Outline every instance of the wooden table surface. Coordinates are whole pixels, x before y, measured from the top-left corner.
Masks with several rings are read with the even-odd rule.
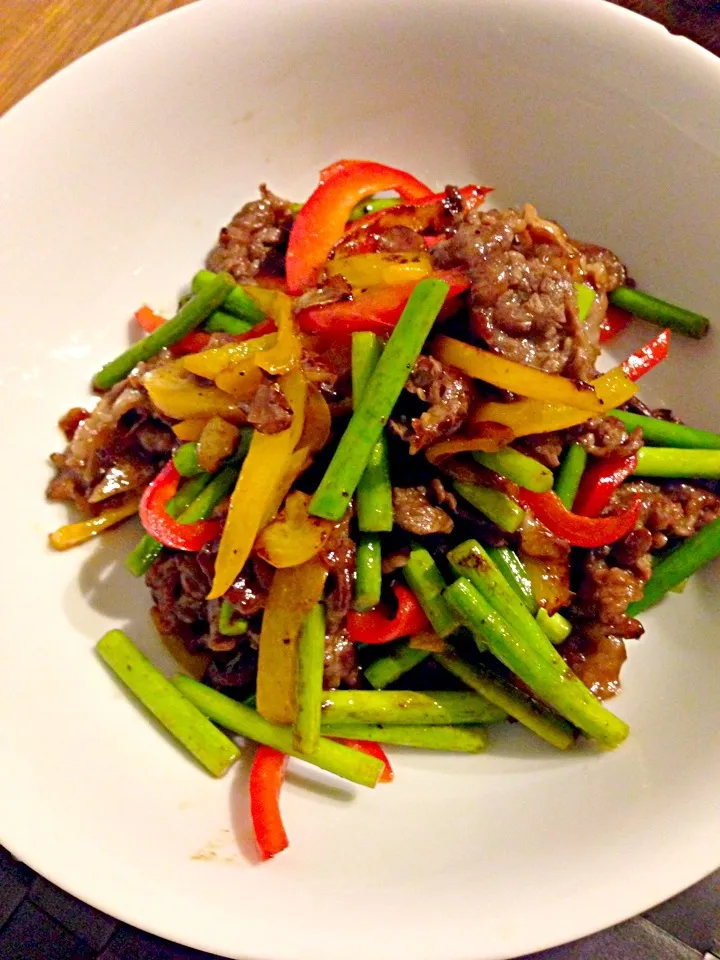
[[[0,0],[0,115],[33,88],[64,66],[101,43],[136,25],[165,12],[186,5],[194,0]],[[688,35],[720,55],[720,4],[711,0],[610,0],[661,21],[674,31]]]

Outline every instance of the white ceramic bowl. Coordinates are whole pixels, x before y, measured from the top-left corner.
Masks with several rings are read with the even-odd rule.
[[[633,644],[615,709],[632,724],[631,739],[615,753],[559,755],[516,730],[504,731],[487,756],[463,757],[397,753],[394,786],[356,793],[295,765],[282,801],[292,848],[272,863],[253,863],[247,832],[245,766],[224,782],[213,782],[176,750],[119,690],[91,653],[94,641],[109,625],[123,625],[169,669],[148,625],[146,591],[123,571],[120,560],[136,533],[128,528],[87,549],[53,556],[44,536],[65,514],[43,502],[47,452],[62,445],[54,421],[68,406],[85,402],[90,374],[127,342],[129,314],[143,301],[169,308],[212,244],[217,228],[263,181],[293,199],[307,196],[322,165],[344,156],[369,157],[405,167],[434,184],[480,181],[496,185],[495,203],[531,201],[577,236],[608,245],[626,260],[640,285],[712,316],[720,299],[718,189],[720,182],[720,62],[688,42],[601,0],[284,0],[203,0],[120,38],[55,77],[0,121],[0,284],[4,341],[0,362],[4,465],[0,475],[5,550],[0,671],[0,830],[12,851],[72,893],[136,925],[225,956],[268,960],[477,960],[505,958],[590,933],[657,903],[720,865],[717,771],[720,767],[720,722],[717,566],[646,617],[647,638]],[[696,425],[717,429],[717,337],[701,343],[675,341],[672,358],[644,395],[671,405]],[[638,324],[618,350],[648,338]]]

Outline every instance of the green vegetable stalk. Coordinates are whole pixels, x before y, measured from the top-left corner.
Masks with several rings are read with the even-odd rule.
[[[308,615],[300,635],[298,647],[296,700],[297,704],[296,718],[293,727],[293,745],[300,754],[312,754],[317,750],[320,739],[320,725],[323,696],[323,682],[325,643],[325,619],[323,605],[318,602]]]
[[[608,295],[609,302],[647,321],[672,330],[677,333],[698,339],[705,337],[709,330],[709,321],[706,317],[659,299],[639,290],[626,287],[619,287]]]
[[[638,427],[642,429],[643,439],[646,444],[664,447],[675,447],[689,449],[701,449],[720,450],[720,434],[710,432],[652,417],[637,414],[622,410],[615,409],[609,414],[622,421],[629,432]]]
[[[387,437],[383,431],[370,454],[367,465],[358,483],[356,494],[356,506],[358,525],[361,532],[386,532],[392,530],[393,518],[392,487],[390,477]],[[370,332],[357,332],[352,336],[352,360],[351,364],[353,404],[357,410],[371,376],[382,354],[382,344],[379,337]]]
[[[363,786],[374,787],[384,768],[384,762],[322,737],[314,753],[307,755],[296,750],[293,743],[293,733],[290,727],[274,725],[265,720],[253,709],[226,696],[189,677],[179,674],[172,679],[173,685],[204,714],[219,725],[242,736],[268,746]]]
[[[432,725],[485,724],[497,722],[507,717],[505,711],[488,702],[485,698],[474,692],[434,691],[430,692],[374,690],[337,690],[326,693],[323,703],[322,722],[323,731],[326,724],[337,725],[345,723],[373,723],[407,725]]]
[[[457,493],[504,531],[513,534],[521,525],[525,516],[524,510],[504,493],[495,489],[465,482],[455,481],[453,487]]]
[[[489,453],[480,451],[473,452],[473,456],[476,461],[487,468],[526,489],[540,493],[549,491],[553,486],[553,474],[549,469],[534,459],[510,447]]]
[[[568,448],[560,466],[555,483],[554,490],[566,509],[571,510],[587,463],[587,452],[580,443],[572,443]]]
[[[217,777],[223,776],[240,755],[237,745],[220,731],[155,668],[133,643],[131,639],[121,630],[110,630],[98,642],[96,648],[98,654],[119,679],[175,738],[212,774]]]
[[[522,692],[497,678],[493,677],[460,658],[456,653],[434,654],[438,663],[472,689],[479,693],[540,737],[559,749],[567,749],[574,741],[573,730],[566,721],[543,708]]]
[[[377,605],[380,601],[382,582],[382,558],[380,538],[374,534],[361,534],[357,544],[355,595],[354,608],[359,611],[366,611]]]
[[[370,741],[399,746],[430,750],[470,753],[483,752],[488,746],[488,736],[486,727],[479,725],[445,726],[436,725],[426,726],[409,726],[357,723],[326,725],[322,729],[325,736]]]
[[[342,437],[329,466],[310,503],[309,514],[337,521],[342,517],[366,467],[372,451],[379,438],[448,293],[449,286],[446,282],[435,279],[423,279],[415,287],[378,363],[370,378],[366,389]]]
[[[266,318],[264,313],[249,294],[239,285],[234,285],[224,302],[223,309],[237,318],[248,322],[252,327]],[[209,270],[201,270],[192,278],[192,293],[198,294],[208,288],[217,275]]]
[[[429,651],[411,647],[407,641],[400,641],[391,652],[375,660],[364,669],[365,678],[375,690],[381,690],[395,682],[403,675],[423,661],[429,656]]]
[[[150,359],[164,348],[172,346],[205,321],[212,312],[221,306],[234,286],[234,282],[228,274],[216,274],[211,283],[185,303],[175,316],[144,338],[133,344],[119,356],[109,362],[95,375],[93,383],[96,388],[106,390],[113,386],[129,374],[141,362]]]
[[[446,585],[444,578],[429,552],[415,543],[411,549],[409,559],[402,572],[408,585],[415,595],[434,630],[440,637],[446,638],[457,630],[460,625],[457,619],[446,603],[442,595]]]
[[[643,596],[640,600],[630,604],[627,611],[629,615],[635,617],[658,602],[668,592],[674,590],[685,580],[702,567],[720,555],[720,517],[705,525],[702,529],[684,542],[656,564],[650,578],[644,588]]]
[[[519,631],[512,627],[474,586],[468,579],[461,578],[446,589],[446,598],[476,637],[480,638],[494,655],[531,690],[533,694],[582,731],[588,737],[609,748],[617,747],[626,737],[629,731],[627,725],[603,706],[565,663],[533,621],[536,632]]]

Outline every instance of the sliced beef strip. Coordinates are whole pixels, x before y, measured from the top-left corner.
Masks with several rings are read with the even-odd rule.
[[[417,397],[420,402],[430,406],[418,417],[410,418],[408,423],[401,420],[390,420],[390,427],[396,435],[408,442],[410,451],[414,454],[437,442],[454,434],[463,424],[467,416],[472,395],[471,380],[457,370],[446,367],[433,357],[421,355],[416,362],[405,386],[407,392]]]
[[[264,184],[260,186],[260,199],[247,203],[220,232],[218,244],[207,257],[207,267],[214,272],[228,271],[238,282],[253,280],[262,270],[274,273],[282,273],[284,253],[293,219],[293,211],[289,202],[276,196]]]
[[[233,606],[238,614],[245,618],[250,618],[260,612],[266,603],[272,575],[268,573],[268,565],[258,558],[253,557],[248,561],[224,596]],[[219,543],[218,539],[205,545],[196,557],[208,585],[207,594],[214,575],[215,565]]]
[[[608,250],[575,244],[557,224],[541,218],[530,204],[522,210],[470,210],[458,218],[454,234],[436,245],[431,254],[439,267],[465,266],[471,278],[471,329],[491,350],[508,358],[547,371],[587,380],[594,376],[594,364],[599,352],[599,327],[606,305],[606,293],[615,287],[625,271]],[[579,320],[574,282],[592,277],[597,293],[593,316],[583,323]]]
[[[352,605],[356,568],[356,545],[349,533],[349,518],[339,523],[324,545],[321,558],[329,571],[328,585],[325,601],[326,625],[324,689],[334,689],[342,686],[357,687],[359,680],[359,673],[355,644],[350,641],[345,626],[345,618]]]
[[[356,545],[349,533],[349,520],[347,519],[337,525],[326,541],[320,554],[320,558],[329,571],[328,586],[326,590],[326,628],[329,635],[334,635],[342,628],[346,616],[352,605],[356,570]]]
[[[288,429],[292,422],[292,410],[287,399],[276,381],[267,381],[260,384],[248,407],[247,416],[248,423],[255,427],[259,433],[270,434],[275,434]]]
[[[411,487],[392,487],[394,522],[403,529],[413,534],[424,536],[431,534],[448,534],[452,532],[454,525],[452,518],[440,507],[432,504],[428,497],[428,488],[424,486],[415,486]]]
[[[129,376],[102,395],[91,412],[73,407],[60,421],[60,425],[69,441],[65,452],[51,455],[51,460],[57,471],[45,493],[49,499],[70,502],[87,514],[97,513],[107,499],[143,489],[165,461],[177,442],[171,428],[155,410],[142,384],[143,373],[151,366],[166,362],[169,356],[165,352],[148,364],[140,364]]]
[[[332,690],[343,686],[354,688],[358,686],[360,676],[356,652],[356,645],[350,640],[346,628],[341,628],[340,630],[326,634],[324,666],[323,689]]]
[[[626,457],[636,453],[643,445],[642,429],[638,427],[628,433],[623,423],[614,416],[591,418],[579,427],[567,432],[574,441],[580,443],[591,457],[605,458],[613,456]]]
[[[515,446],[522,452],[532,457],[548,468],[555,469],[560,465],[560,457],[567,441],[561,433],[556,432],[528,435],[516,441]]]
[[[570,664],[598,696],[611,696],[619,687],[618,673],[625,656],[623,640],[641,636],[644,630],[640,621],[627,615],[627,606],[642,597],[644,585],[652,574],[652,554],[674,541],[692,536],[707,523],[720,516],[720,496],[691,484],[674,482],[663,485],[634,480],[624,483],[613,497],[607,511],[625,507],[639,495],[642,505],[636,528],[625,537],[611,546],[591,551],[583,556],[577,591],[571,614],[575,630],[570,640],[560,649]]]
[[[214,655],[206,671],[204,682],[216,689],[231,696],[238,696],[254,684],[257,674],[258,652],[258,633],[251,627],[246,634],[242,635],[241,642],[231,651],[225,654]]]

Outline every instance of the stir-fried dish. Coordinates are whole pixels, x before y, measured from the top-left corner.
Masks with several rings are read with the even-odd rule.
[[[639,381],[668,356],[671,332],[701,338],[708,320],[635,289],[618,257],[605,248],[573,238],[533,208],[488,209],[486,186],[449,186],[438,194],[406,172],[371,162],[341,161],[322,171],[318,187],[303,205],[282,200],[265,187],[230,220],[171,320],[143,305],[134,316],[146,334],[93,378],[98,399],[92,410],[73,408],[61,420],[68,446],[52,458],[56,471],[47,496],[73,505],[83,517],[50,535],[51,546],[64,550],[137,514],[145,532],[126,560],[127,577],[145,578],[157,630],[180,664],[183,673],[167,681],[120,630],[109,631],[97,645],[100,655],[141,700],[214,775],[222,775],[237,758],[240,747],[219,728],[259,743],[250,778],[250,801],[259,849],[267,858],[287,846],[277,801],[289,755],[369,787],[392,774],[381,743],[476,753],[492,742],[494,725],[510,719],[562,750],[584,737],[610,749],[624,741],[629,727],[602,702],[616,694],[627,645],[644,633],[638,616],[720,552],[720,436],[682,424],[669,410],[650,410],[638,397]],[[624,328],[634,314],[661,327],[643,348],[608,370],[600,346]]]

